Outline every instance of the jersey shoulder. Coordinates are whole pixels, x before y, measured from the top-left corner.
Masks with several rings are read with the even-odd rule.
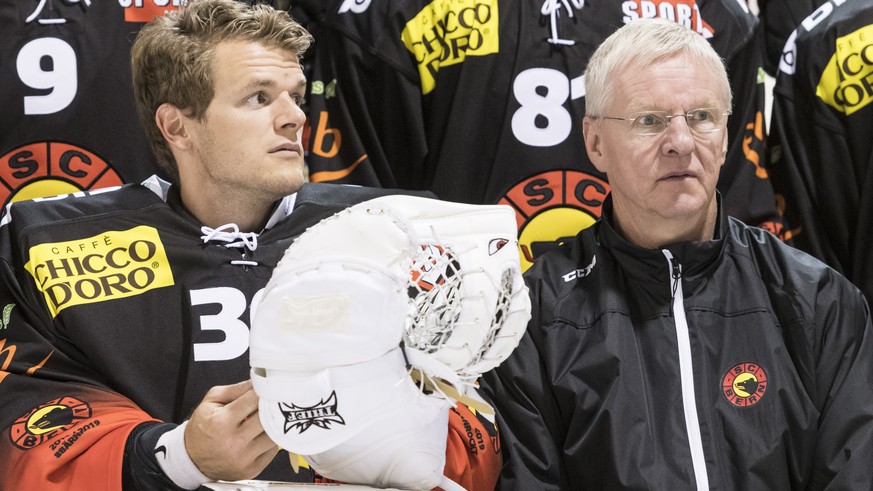
[[[139,184],[127,184],[125,185],[78,192],[17,202],[7,205],[0,220],[0,225],[11,227],[20,231],[28,228],[49,225],[60,225],[66,222],[94,219],[98,220],[113,216],[141,211],[157,206],[166,206],[165,200],[151,190]]]

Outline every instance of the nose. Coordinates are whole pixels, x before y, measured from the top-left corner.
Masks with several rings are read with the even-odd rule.
[[[306,120],[306,115],[293,96],[287,93],[280,95],[276,102],[276,107],[275,124],[277,132],[283,130],[290,130],[294,132],[302,128]]]
[[[692,151],[694,147],[694,136],[685,117],[672,117],[664,133],[662,141],[662,151],[668,155],[686,155]]]

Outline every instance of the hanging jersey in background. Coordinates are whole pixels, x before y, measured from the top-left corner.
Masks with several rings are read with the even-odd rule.
[[[0,47],[0,106],[4,109],[0,122],[0,206],[18,200],[116,185],[126,182],[139,182],[156,172],[154,160],[136,116],[130,76],[129,59],[131,45],[142,24],[177,7],[180,0],[0,0],[0,31],[4,34]]]
[[[764,163],[764,94],[761,37],[756,34],[757,19],[740,0],[520,0],[511,2],[495,0],[296,0],[291,13],[301,10],[316,21],[309,25],[317,43],[307,62],[312,65],[309,117],[310,128],[308,161],[311,180],[431,190],[443,199],[471,203],[505,203],[516,209],[523,267],[527,267],[541,254],[596,221],[610,184],[587,157],[582,134],[585,89],[582,77],[590,56],[605,38],[625,23],[641,17],[669,17],[708,38],[727,63],[734,95],[733,114],[729,121],[730,147],[718,187],[729,214],[778,233],[782,230]]]
[[[793,245],[814,255],[842,273],[865,292],[868,301],[873,300],[873,256],[869,252],[873,234],[873,101],[873,3],[859,1],[829,0],[808,16],[788,39],[784,49],[775,86],[771,128],[771,170],[774,188],[785,199],[785,218],[792,228]]]
[[[817,8],[830,0],[758,0],[759,15],[764,33],[764,69],[771,76],[776,76],[783,48],[787,39],[801,21]]]

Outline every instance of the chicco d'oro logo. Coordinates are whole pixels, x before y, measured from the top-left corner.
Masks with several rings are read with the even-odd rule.
[[[816,95],[833,108],[844,113],[848,116],[870,104],[873,100],[873,85],[870,80],[873,75],[873,25],[869,25],[836,39],[836,45],[835,52],[830,59],[822,74],[816,89]]]
[[[723,393],[727,400],[732,404],[739,407],[747,407],[755,404],[760,401],[766,391],[767,385],[767,377],[765,371],[758,364],[746,362],[737,365],[730,369],[725,375],[722,382]]]
[[[10,202],[121,185],[123,180],[108,163],[93,152],[71,144],[54,141],[45,141],[27,144],[9,151],[0,158],[0,202],[4,208]]]
[[[15,421],[10,430],[11,439],[14,445],[23,450],[27,450],[55,437],[60,433],[76,425],[82,420],[91,417],[91,408],[87,403],[72,397],[64,397],[47,402],[37,407]]]
[[[344,419],[338,414],[337,409],[338,404],[336,395],[334,390],[325,402],[325,399],[315,405],[307,407],[299,407],[293,404],[279,403],[279,408],[285,419],[284,432],[286,434],[294,428],[298,429],[298,433],[301,434],[308,429],[313,426],[329,430],[331,422],[345,425]]]
[[[499,33],[498,0],[455,0],[449,1],[435,0],[424,8],[414,17],[408,21],[401,35],[401,40],[409,51],[414,55],[418,65],[423,95],[431,92],[436,84],[435,76],[441,67],[462,63],[467,56],[483,56],[499,52]]]
[[[33,277],[39,290],[43,292],[50,311],[53,317],[68,307],[139,295],[149,290],[174,285],[174,280],[164,247],[155,227],[139,226],[125,231],[109,231],[93,236],[71,241],[41,244],[31,247],[25,268]]]
[[[578,232],[590,226],[600,217],[602,204],[610,188],[605,180],[583,172],[567,170],[556,170],[538,174],[514,185],[498,203],[513,206],[516,212],[516,220],[519,225],[519,248],[521,268],[526,271],[540,255],[575,236]]]

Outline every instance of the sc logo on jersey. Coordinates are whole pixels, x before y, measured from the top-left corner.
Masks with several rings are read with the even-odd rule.
[[[74,426],[78,425],[80,421],[91,417],[92,412],[90,405],[78,399],[67,396],[50,401],[35,408],[15,421],[10,430],[10,436],[13,444],[23,450],[27,450],[55,437],[60,433]]]
[[[540,255],[572,238],[580,231],[590,226],[600,217],[602,204],[610,188],[606,181],[596,176],[583,172],[564,169],[540,173],[515,184],[498,203],[512,206],[515,210],[519,233],[519,248],[521,266],[524,271],[531,266]]]
[[[57,141],[43,141],[25,144],[8,152],[0,158],[0,202],[4,208],[10,202],[121,185],[122,180],[115,170],[103,159],[91,151],[75,145]]]

